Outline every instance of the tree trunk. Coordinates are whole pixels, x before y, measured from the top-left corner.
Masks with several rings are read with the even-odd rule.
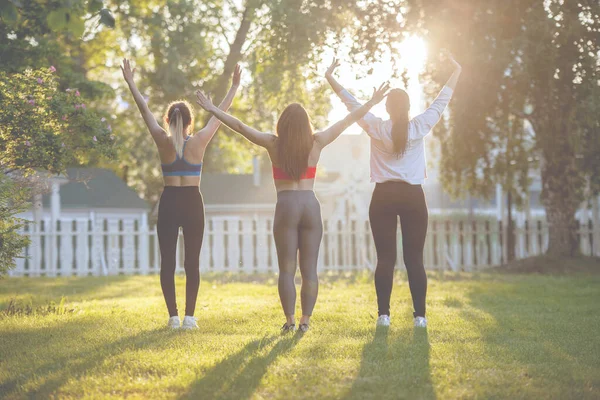
[[[545,160],[542,170],[542,178],[543,188],[542,199],[545,206],[547,220],[549,225],[549,242],[547,254],[559,257],[572,257],[578,253],[579,243],[577,231],[578,225],[575,214],[582,199],[583,178],[577,168],[574,156],[569,157],[564,152],[559,158],[549,162]]]
[[[218,79],[213,91],[213,97],[215,101],[219,101],[224,97],[227,92],[235,66],[242,58],[242,48],[245,42],[254,17],[255,9],[253,4],[249,3],[244,10],[241,22],[237,32],[233,43],[230,47],[230,51],[225,61],[223,74]]]
[[[242,15],[242,18],[233,43],[230,46],[230,50],[224,64],[224,70],[222,74],[217,80],[211,91],[213,100],[217,105],[223,99],[227,92],[235,66],[243,58],[242,49],[247,39],[248,33],[253,22],[256,8],[256,1],[248,1]],[[218,163],[206,162],[206,160],[210,160],[214,157],[218,155],[222,135],[217,135],[213,140],[213,145],[208,147],[205,154],[205,166],[218,165]],[[206,124],[211,117],[208,113],[205,118],[204,123]],[[205,170],[210,171],[209,167]]]

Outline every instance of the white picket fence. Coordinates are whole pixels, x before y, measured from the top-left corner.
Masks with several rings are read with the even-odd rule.
[[[134,220],[122,219],[105,219],[97,218],[61,219],[53,227],[49,219],[37,225],[30,224],[25,231],[31,238],[31,243],[25,250],[22,258],[17,259],[17,267],[9,273],[13,276],[70,276],[132,274],[154,274],[159,272],[160,259],[156,230]],[[474,218],[431,215],[425,249],[425,266],[429,269],[473,270],[501,264],[506,260],[506,230],[502,223],[489,216],[478,216]],[[201,272],[276,272],[278,268],[271,218],[209,217],[207,221],[200,259]],[[376,255],[367,219],[342,221],[325,221],[323,238],[319,260],[319,271],[373,269],[376,263]],[[526,220],[522,214],[516,219],[516,258],[522,258],[540,254],[546,250],[548,243],[548,227],[543,217]],[[580,213],[580,244],[583,254],[600,256],[600,225],[591,213]],[[179,272],[183,272],[183,239],[180,235],[177,260]],[[398,265],[402,265],[402,252],[399,228],[399,236]]]

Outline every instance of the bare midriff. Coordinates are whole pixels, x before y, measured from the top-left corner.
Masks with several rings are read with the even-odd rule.
[[[275,179],[274,181],[277,192],[288,190],[294,190],[298,191],[305,190],[314,190],[315,179],[303,179],[298,181],[290,180],[279,179]]]
[[[178,187],[191,186],[199,186],[201,177],[197,176],[168,176],[163,178],[165,186],[174,186]]]

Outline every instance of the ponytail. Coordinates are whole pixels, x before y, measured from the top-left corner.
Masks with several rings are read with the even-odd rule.
[[[183,158],[184,135],[183,128],[183,119],[179,108],[175,108],[173,112],[173,118],[171,118],[169,125],[169,130],[171,139],[178,157]]]
[[[393,123],[392,128],[392,132],[393,152],[399,157],[403,156],[408,146],[408,128],[409,122],[408,113]]]

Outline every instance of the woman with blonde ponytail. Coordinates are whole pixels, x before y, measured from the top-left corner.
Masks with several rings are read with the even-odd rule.
[[[412,119],[409,118],[410,102],[408,94],[400,89],[392,89],[387,97],[386,108],[390,118],[385,121],[368,112],[358,123],[371,138],[371,180],[376,183],[369,210],[369,218],[377,255],[377,265],[375,273],[375,283],[378,305],[378,326],[390,326],[390,301],[396,257],[397,229],[397,221],[399,216],[402,233],[402,247],[414,308],[414,327],[427,327],[425,315],[426,307],[427,278],[423,263],[423,251],[428,221],[428,212],[422,187],[426,176],[424,138],[438,122],[451,98],[461,72],[461,66],[452,58],[454,72],[431,106],[423,113]],[[326,78],[334,90],[351,112],[362,105],[333,78],[333,72],[339,64],[335,58],[326,73]]]
[[[200,281],[199,270],[199,258],[204,230],[204,205],[199,189],[203,157],[207,146],[219,127],[221,122],[213,116],[203,129],[192,135],[190,133],[194,124],[191,105],[185,101],[178,101],[170,103],[164,116],[165,130],[158,123],[135,84],[129,60],[124,59],[121,69],[138,108],[154,140],[159,152],[165,187],[160,199],[157,228],[161,257],[160,282],[169,314],[168,327],[175,328],[193,329],[198,327],[194,314]],[[176,301],[174,276],[176,264],[176,251],[179,228],[183,230],[185,253],[184,267],[186,275],[186,302],[185,317],[182,325],[179,318]],[[236,64],[231,88],[219,106],[221,110],[228,110],[240,84],[241,68]]]

